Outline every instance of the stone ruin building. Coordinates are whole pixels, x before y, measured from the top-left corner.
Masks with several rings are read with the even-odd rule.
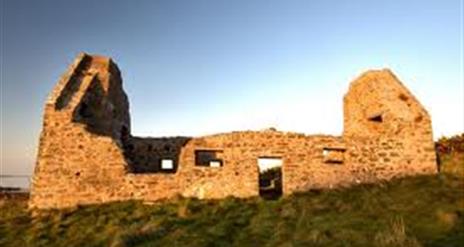
[[[237,131],[200,137],[137,137],[131,135],[131,128],[128,99],[123,89],[121,75],[117,66],[110,58],[81,53],[59,81],[47,99],[45,106],[37,161],[32,182],[29,206],[33,208],[60,208],[88,204],[125,200],[154,201],[178,196],[214,199],[230,196],[242,198],[260,195],[260,171],[258,167],[259,160],[270,160],[280,165],[281,175],[281,193],[285,195],[307,190],[345,186],[360,183],[369,183],[401,176],[437,173],[437,167],[430,116],[417,100],[395,76],[390,70],[370,70],[352,82],[344,98],[344,128],[342,136],[310,135],[277,131],[273,129],[262,131]]]

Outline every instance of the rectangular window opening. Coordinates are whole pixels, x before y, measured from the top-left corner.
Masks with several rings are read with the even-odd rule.
[[[174,161],[171,159],[162,159],[161,162],[161,170],[167,170],[169,171],[174,169]]]
[[[221,167],[222,165],[222,160],[212,160],[209,162],[209,166],[212,167]]]
[[[196,166],[215,167],[222,167],[223,165],[223,151],[221,150],[196,150],[195,153],[195,164]]]
[[[323,156],[323,161],[324,163],[333,164],[343,164],[344,162],[344,152],[347,150],[343,148],[339,148],[327,147],[325,149],[324,147],[322,152]]]

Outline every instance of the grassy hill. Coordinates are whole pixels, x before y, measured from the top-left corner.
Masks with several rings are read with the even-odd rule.
[[[82,207],[71,210],[46,212],[32,217],[26,210],[26,199],[22,197],[4,199],[0,200],[0,246],[464,246],[464,155],[458,151],[440,153],[442,173],[438,175],[404,178],[374,185],[361,185],[346,189],[315,191],[299,194],[273,201],[268,201],[257,198],[242,200],[233,198],[217,201],[203,201],[181,198],[157,205],[147,205],[134,201]]]

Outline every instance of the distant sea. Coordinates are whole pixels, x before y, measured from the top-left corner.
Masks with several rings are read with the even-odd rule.
[[[11,187],[18,188],[29,189],[31,177],[27,176],[23,176],[5,175],[0,175],[0,187]]]

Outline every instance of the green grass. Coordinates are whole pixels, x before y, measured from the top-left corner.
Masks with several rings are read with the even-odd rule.
[[[182,198],[155,205],[145,205],[141,202],[131,201],[81,207],[76,209],[44,211],[33,216],[27,211],[25,198],[0,198],[0,246],[188,246],[369,246],[463,246],[464,240],[464,154],[455,152],[440,154],[442,174],[404,178],[373,185],[360,185],[345,189],[315,191],[298,194],[272,201],[254,198],[244,200],[233,198],[215,201],[203,201]]]
[[[464,182],[462,178],[448,174],[398,179],[393,181],[375,185],[362,185],[346,189],[308,192],[291,196],[275,201],[267,201],[257,198],[242,200],[233,198],[217,201],[203,201],[188,199],[179,199],[157,205],[147,205],[133,201],[81,207],[77,209],[60,211],[56,210],[41,213],[33,218],[26,210],[26,201],[22,199],[4,201],[0,207],[0,246],[461,246],[464,241]]]
[[[440,158],[442,164],[441,168],[440,168],[442,172],[450,174],[455,174],[455,175],[460,177],[464,177],[464,153],[454,153],[452,154],[442,154]]]

